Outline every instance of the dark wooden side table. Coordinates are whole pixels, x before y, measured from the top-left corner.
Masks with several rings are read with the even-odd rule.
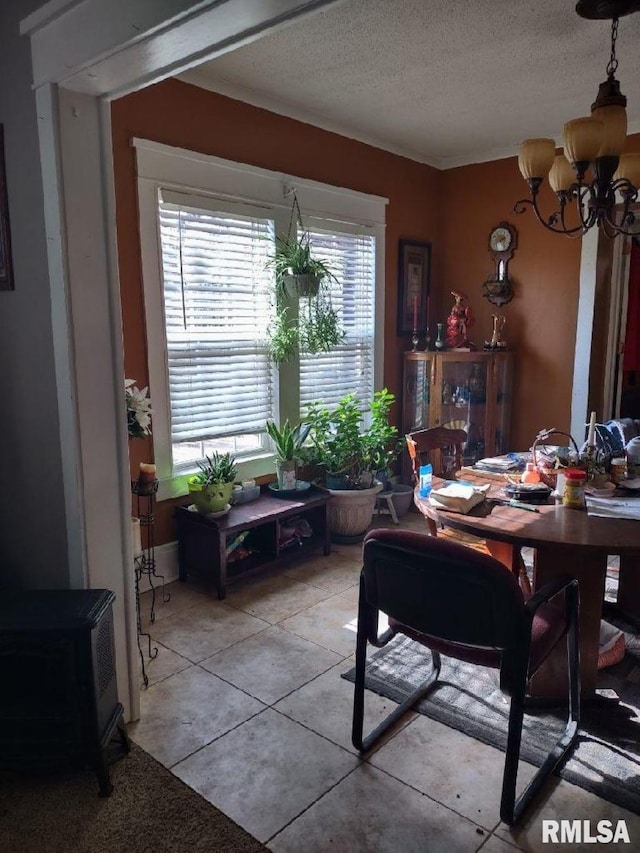
[[[330,554],[330,533],[328,503],[329,493],[312,488],[306,495],[291,499],[276,498],[264,491],[256,501],[232,507],[229,513],[217,520],[184,507],[176,508],[179,572],[180,581],[185,581],[189,574],[200,576],[208,587],[216,591],[219,599],[226,598],[226,585],[237,577],[257,570],[269,564],[292,557],[304,550],[322,545],[324,555]],[[287,537],[287,526],[297,517],[308,521],[313,534],[307,538]],[[250,554],[236,561],[228,551],[235,537],[249,531],[243,542]]]
[[[130,750],[123,720],[123,707],[117,700],[114,636],[112,606],[116,594],[108,590],[0,591],[0,726],[0,765],[5,769],[39,770],[89,765],[94,768],[98,776],[100,796],[108,796],[112,790],[109,774],[107,748],[116,729],[120,736],[120,756]]]

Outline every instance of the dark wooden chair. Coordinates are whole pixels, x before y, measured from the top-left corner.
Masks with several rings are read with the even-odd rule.
[[[475,664],[500,670],[500,689],[511,697],[500,811],[501,820],[510,825],[516,822],[576,740],[580,714],[578,619],[579,589],[576,579],[555,579],[526,601],[514,575],[495,558],[454,542],[406,530],[379,529],[368,532],[363,546],[363,567],[360,578],[352,741],[359,752],[367,752],[394,723],[436,685],[441,667],[441,654]],[[555,646],[566,636],[568,651],[568,719],[561,736],[521,795],[515,798],[527,683]],[[432,650],[433,674],[367,736],[363,737],[364,698],[367,644],[382,648],[399,632]],[[378,612],[387,614],[390,628],[378,635]],[[434,774],[438,772],[437,757],[429,753],[424,759],[433,762]],[[550,601],[564,591],[564,606]]]
[[[409,433],[405,437],[412,465],[414,485],[419,482],[419,467],[430,462],[435,476],[450,478],[462,467],[462,458],[463,446],[467,440],[467,433],[461,429],[452,429],[445,427],[435,427]],[[522,555],[519,550],[514,555],[513,571],[519,579],[521,587],[526,597],[531,596],[531,587]],[[438,525],[432,517],[424,516],[431,536],[438,535]],[[475,547],[486,551],[483,540],[478,539],[471,544]]]
[[[415,486],[419,481],[419,467],[431,462],[434,475],[442,477],[450,477],[462,467],[462,449],[467,440],[467,433],[460,429],[450,429],[443,427],[435,427],[412,432],[405,436],[407,447],[411,460],[414,482]],[[430,535],[437,536],[437,524],[432,518],[425,516]]]
[[[435,476],[449,477],[462,467],[462,458],[463,446],[467,440],[467,434],[465,430],[442,427],[435,427],[409,433],[406,438],[412,460],[413,471],[417,483],[418,477],[417,467],[431,462]],[[414,444],[415,454],[411,454],[410,442]]]

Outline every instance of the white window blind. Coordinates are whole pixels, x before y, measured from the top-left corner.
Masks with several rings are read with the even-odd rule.
[[[342,343],[328,353],[300,356],[300,414],[303,418],[311,403],[320,400],[332,409],[345,394],[353,392],[362,400],[370,400],[374,390],[375,263],[375,237],[370,233],[357,233],[356,227],[346,230],[347,226],[335,225],[330,230],[326,227],[310,227],[309,232],[314,254],[327,262],[338,281],[330,284],[332,305],[338,310],[345,333]]]
[[[262,215],[247,215],[199,208],[195,199],[187,206],[161,200],[159,209],[171,430],[174,464],[204,455],[193,450],[193,443],[260,433],[274,412],[273,385],[265,332],[271,318],[270,294],[272,275],[264,266],[273,251],[274,221]],[[204,199],[202,205],[211,208],[212,200]],[[204,446],[205,450],[220,446],[214,443]],[[238,450],[238,442],[228,448]],[[181,454],[180,447],[191,452]]]

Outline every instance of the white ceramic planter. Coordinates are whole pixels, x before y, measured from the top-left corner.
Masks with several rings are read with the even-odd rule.
[[[340,541],[357,541],[363,537],[371,523],[376,501],[376,496],[382,489],[382,485],[377,482],[372,488],[357,490],[339,490],[327,489],[331,496],[329,506],[331,533],[331,538]]]

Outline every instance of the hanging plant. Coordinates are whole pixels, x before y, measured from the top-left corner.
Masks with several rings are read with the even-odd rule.
[[[306,306],[300,308],[299,330],[300,346],[301,350],[312,354],[329,351],[341,342],[345,334],[340,325],[338,314],[332,306],[330,299],[321,293],[316,299],[309,299]]]
[[[338,313],[331,304],[330,289],[331,280],[338,281],[326,261],[313,255],[308,231],[302,231],[302,221],[295,191],[287,239],[277,238],[275,254],[266,264],[275,271],[275,302],[276,316],[268,331],[270,354],[276,364],[288,361],[302,353],[328,352],[344,338]],[[303,298],[307,301],[299,303],[298,314],[291,310],[291,300]],[[294,215],[302,232],[300,237],[292,236],[294,225]]]

